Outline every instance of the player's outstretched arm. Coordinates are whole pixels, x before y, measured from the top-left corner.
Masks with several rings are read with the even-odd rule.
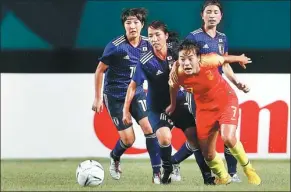
[[[103,108],[103,92],[102,88],[103,84],[103,79],[105,70],[108,68],[108,65],[104,64],[103,62],[99,62],[99,63],[95,72],[95,98],[93,103],[92,110],[98,113],[102,112]]]
[[[250,58],[247,57],[243,54],[238,56],[236,55],[227,55],[221,56],[215,53],[211,53],[209,54],[205,54],[201,55],[200,66],[203,67],[215,67],[220,66],[226,63],[233,63],[237,62],[244,68],[246,68],[245,65],[252,62]]]
[[[245,84],[239,81],[236,77],[231,67],[227,62],[226,64],[222,65],[222,69],[225,75],[238,89],[243,91],[244,93],[248,93],[250,91],[249,87]]]
[[[225,61],[223,62],[226,63],[234,63],[238,62],[245,70],[246,66],[244,65],[251,63],[252,63],[251,59],[247,57],[243,54],[238,56],[236,55],[225,55],[223,56]]]
[[[222,65],[222,70],[226,77],[235,85],[237,85],[238,81],[238,80],[235,75],[231,67],[228,63],[226,63]]]
[[[123,119],[122,119],[124,124],[127,125],[131,125],[132,123],[131,115],[129,109],[130,111],[130,106],[133,98],[135,94],[137,85],[135,81],[131,80],[131,81],[127,90],[126,96],[123,109]]]

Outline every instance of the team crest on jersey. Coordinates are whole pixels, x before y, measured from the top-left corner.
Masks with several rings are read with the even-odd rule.
[[[222,42],[224,41],[221,39],[219,39],[220,44]]]
[[[214,76],[210,70],[208,70],[207,72],[206,70],[206,75],[209,80],[213,80],[214,78]]]
[[[144,51],[144,52],[148,50],[147,47],[142,47],[142,51]]]
[[[224,43],[218,43],[219,54],[220,53],[222,55],[224,55]]]

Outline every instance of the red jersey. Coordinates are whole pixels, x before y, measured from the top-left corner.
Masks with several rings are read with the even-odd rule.
[[[186,90],[194,94],[194,97],[196,105],[196,115],[197,135],[199,139],[206,139],[209,135],[216,122],[219,122],[219,124],[230,124],[237,125],[238,121],[238,100],[236,95],[234,91],[218,71],[217,66],[221,65],[224,62],[218,62],[217,58],[212,55],[203,57],[208,59],[202,59],[200,70],[198,74],[188,75],[185,74],[181,66],[178,67],[177,72],[178,80],[178,84],[173,84],[173,80],[171,78],[169,82],[170,86],[175,86],[180,85]]]
[[[218,71],[217,67],[221,65],[224,62],[222,57],[211,54],[202,56],[202,61],[199,73],[191,75],[186,75],[183,71],[180,65],[177,71],[179,85],[188,91],[194,94],[195,101],[198,108],[203,109],[211,109],[216,108],[218,104],[223,104],[228,101],[228,96],[236,96],[234,91]]]

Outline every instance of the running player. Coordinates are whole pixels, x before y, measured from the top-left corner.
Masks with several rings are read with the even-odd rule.
[[[125,125],[122,120],[122,111],[128,85],[134,73],[137,64],[143,53],[145,53],[152,47],[146,38],[140,35],[142,29],[145,23],[146,17],[146,10],[142,8],[131,8],[123,11],[121,17],[126,33],[112,40],[106,47],[96,70],[95,77],[95,98],[92,109],[98,113],[102,112],[103,106],[103,99],[102,92],[104,71],[105,72],[104,99],[106,107],[118,131],[120,137],[110,155],[110,174],[114,179],[119,180],[121,175],[120,158],[125,151],[135,142],[135,136],[132,124]],[[153,170],[153,182],[160,185],[160,172],[161,162],[159,154],[159,148],[157,139],[148,121],[146,103],[144,102],[146,98],[142,85],[138,86],[132,103],[130,109],[132,115],[141,127],[146,138],[146,146],[150,156]]]
[[[214,52],[220,55],[228,55],[228,43],[227,36],[223,33],[217,31],[217,27],[221,20],[223,15],[222,5],[216,0],[209,0],[204,3],[201,12],[201,16],[204,23],[203,27],[200,28],[190,33],[186,38],[193,41],[197,43],[200,47],[201,54],[205,54],[209,53]],[[225,64],[219,67],[219,72],[221,73],[223,72],[228,79],[240,90],[246,93],[250,90],[248,86],[238,80],[229,64]],[[227,163],[228,171],[232,178],[232,182],[241,182],[241,181],[237,174],[237,161],[233,155],[232,155],[227,147],[228,146],[224,146],[224,152],[225,158]],[[193,101],[193,96],[189,92],[187,96],[189,106],[193,106],[190,109],[192,113],[195,112],[195,104]],[[179,166],[174,164],[174,170],[177,176],[181,175],[180,174]]]
[[[185,104],[186,102],[184,92],[179,92],[177,98],[178,106],[174,113],[170,116],[168,116],[164,113],[166,108],[170,103],[169,85],[168,84],[170,67],[174,61],[170,49],[167,48],[167,40],[169,45],[173,46],[173,33],[169,32],[166,25],[160,21],[153,21],[148,28],[148,37],[154,49],[143,56],[137,66],[136,71],[128,89],[126,99],[124,106],[124,115],[123,119],[125,124],[131,124],[130,113],[129,111],[133,96],[137,90],[137,87],[142,84],[145,79],[148,81],[148,88],[147,103],[149,110],[149,120],[151,125],[155,131],[159,141],[161,157],[163,163],[164,173],[162,179],[162,183],[171,183],[172,164],[171,155],[172,151],[171,140],[172,137],[171,130],[174,125],[182,129],[188,139],[181,149],[174,155],[174,159],[180,161],[184,160],[188,153],[194,154],[203,176],[204,183],[209,185],[214,184],[214,179],[211,175],[211,171],[205,162],[202,153],[198,147],[197,140],[193,135],[195,124],[193,116],[189,113],[188,108]]]
[[[250,59],[243,55],[239,56],[223,56],[223,57],[213,53],[200,58],[200,53],[199,46],[195,45],[192,41],[186,40],[179,46],[179,56],[178,60],[179,64],[178,68],[172,69],[177,75],[178,79],[178,83],[173,82],[171,78],[169,82],[171,89],[171,105],[168,106],[166,110],[167,114],[172,114],[176,107],[176,96],[180,85],[188,91],[194,94],[194,97],[196,105],[196,120],[198,141],[206,161],[213,173],[217,175],[216,184],[227,184],[231,182],[231,176],[227,173],[222,160],[217,154],[215,150],[216,146],[216,139],[218,134],[218,130],[213,128],[216,123],[220,124],[221,137],[224,143],[228,147],[230,151],[242,166],[245,173],[248,178],[249,183],[257,185],[261,184],[261,180],[253,168],[248,158],[240,141],[237,140],[235,134],[238,121],[238,98],[233,90],[222,76],[218,72],[217,67],[225,63],[239,62],[243,66],[251,62]]]

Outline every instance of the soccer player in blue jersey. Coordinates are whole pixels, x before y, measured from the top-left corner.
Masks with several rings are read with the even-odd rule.
[[[190,150],[190,155],[194,153],[196,159],[202,173],[205,184],[214,184],[214,177],[211,176],[211,171],[205,162],[202,154],[198,146],[197,141],[193,135],[195,125],[195,121],[193,117],[189,112],[184,93],[181,90],[178,94],[177,104],[178,106],[173,114],[169,116],[165,113],[165,109],[170,103],[169,85],[168,84],[170,68],[174,61],[171,50],[167,48],[167,38],[169,40],[168,45],[173,46],[174,38],[173,33],[169,32],[166,25],[160,21],[153,21],[148,27],[148,38],[153,46],[153,50],[148,51],[140,60],[137,66],[135,73],[131,82],[129,85],[123,111],[124,111],[123,119],[125,124],[132,124],[131,120],[130,107],[134,101],[134,95],[135,95],[139,85],[143,84],[144,79],[148,81],[147,105],[149,110],[149,114],[148,118],[153,129],[154,129],[160,145],[160,153],[163,164],[164,172],[160,182],[166,184],[171,182],[171,175],[173,169],[171,155],[172,151],[171,138],[172,138],[171,129],[175,126],[181,128],[184,132],[187,138],[187,142],[183,145],[182,150],[180,150],[174,155],[174,159],[182,162],[185,151],[188,158],[187,150]]]
[[[186,38],[187,39],[196,42],[200,47],[201,54],[205,54],[209,53],[214,52],[221,55],[228,54],[228,43],[227,38],[225,34],[217,31],[217,26],[220,22],[222,18],[223,12],[221,4],[216,0],[207,0],[204,4],[201,11],[201,15],[204,22],[204,25],[200,28],[190,33]],[[249,87],[245,84],[239,81],[234,74],[233,70],[229,64],[226,64],[219,68],[220,73],[224,73],[227,78],[239,89],[246,93],[249,92]],[[227,164],[229,174],[231,175],[233,182],[241,182],[241,181],[237,174],[237,161],[226,146],[224,146],[224,153]],[[196,107],[193,99],[193,95],[187,92],[187,99],[189,106]],[[179,176],[179,169],[178,165],[174,165],[174,170]],[[193,107],[191,110],[192,113],[196,111]]]
[[[141,56],[149,50],[152,47],[145,37],[140,35],[142,29],[145,23],[146,17],[146,10],[142,8],[133,8],[124,10],[121,16],[122,23],[124,26],[126,34],[113,39],[110,43],[108,43],[101,58],[95,73],[95,98],[92,109],[98,113],[102,112],[103,106],[103,96],[104,98],[105,105],[118,131],[120,137],[110,155],[110,174],[114,179],[119,180],[121,175],[120,158],[125,151],[134,144],[135,138],[134,131],[131,123],[125,125],[122,120],[123,111],[122,111],[127,89]],[[159,154],[159,148],[156,136],[153,131],[148,121],[148,118],[146,102],[146,95],[141,84],[137,89],[130,107],[130,111],[132,115],[139,124],[143,131],[146,139],[146,146],[150,156],[153,170],[153,182],[156,184],[160,184],[160,175],[161,160]],[[102,94],[103,80],[104,73],[105,73],[104,86],[104,95]]]

